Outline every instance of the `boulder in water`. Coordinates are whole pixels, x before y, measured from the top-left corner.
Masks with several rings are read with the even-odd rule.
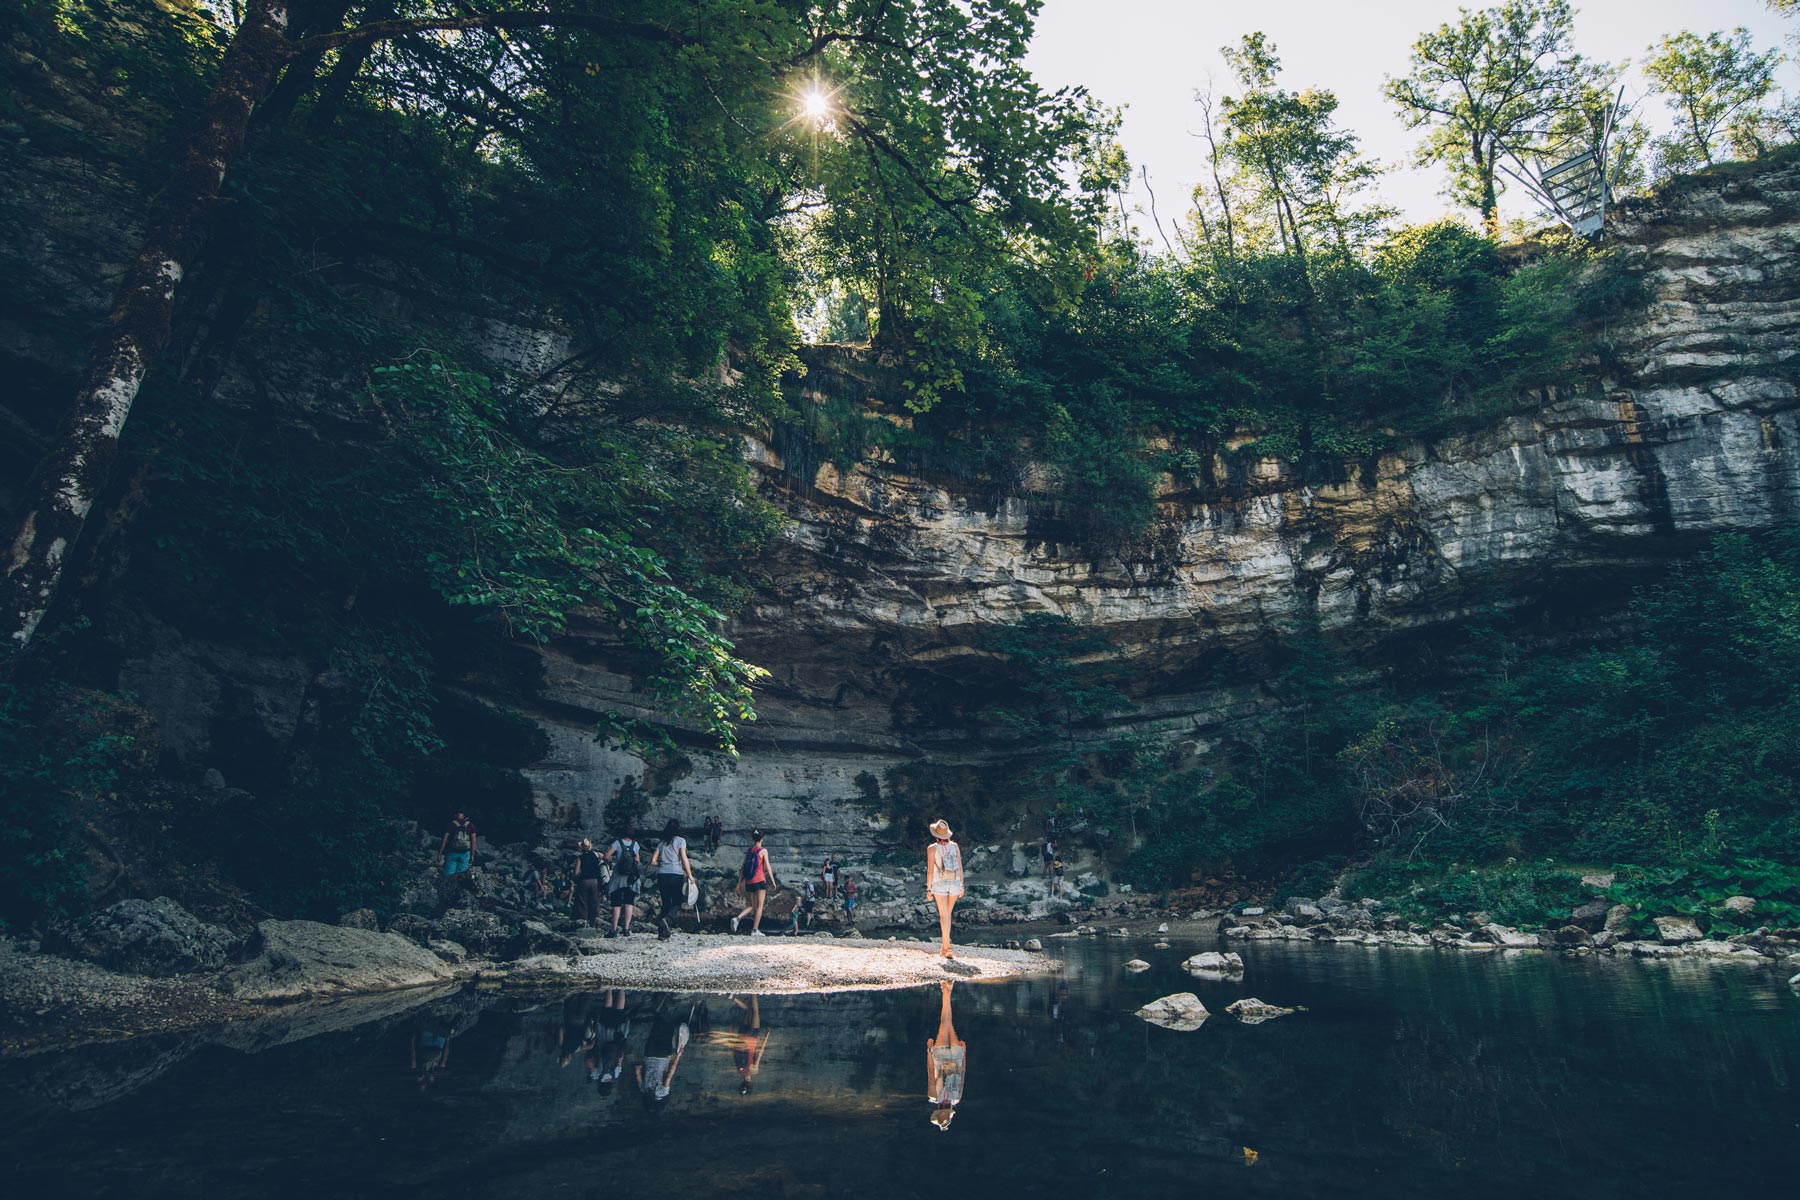
[[[1136,1015],[1147,1022],[1177,1031],[1190,1031],[1200,1028],[1210,1015],[1197,996],[1192,993],[1179,993],[1161,997],[1139,1009]]]
[[[436,954],[396,934],[327,925],[315,921],[262,921],[251,944],[255,956],[220,976],[220,989],[245,999],[278,1001],[384,991],[444,982],[454,978],[450,967]]]
[[[1282,1007],[1266,1003],[1257,998],[1252,997],[1238,1000],[1227,1006],[1226,1011],[1248,1025],[1256,1025],[1272,1019],[1305,1010],[1297,1007]]]
[[[239,940],[225,929],[199,921],[171,898],[161,896],[153,900],[127,899],[53,931],[43,947],[50,952],[88,960],[115,971],[155,976],[167,976],[217,970],[226,965]]]
[[[1123,964],[1123,969],[1129,972],[1138,973],[1150,969],[1151,964],[1143,960],[1134,958]]]
[[[1184,961],[1182,967],[1191,974],[1204,975],[1235,975],[1244,973],[1243,960],[1239,954],[1209,951],[1196,954]]]

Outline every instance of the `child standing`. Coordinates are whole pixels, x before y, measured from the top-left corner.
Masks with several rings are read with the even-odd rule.
[[[807,881],[804,885],[800,898],[793,911],[789,931],[790,936],[798,935],[803,922],[809,930],[817,898],[817,889],[811,881]]]

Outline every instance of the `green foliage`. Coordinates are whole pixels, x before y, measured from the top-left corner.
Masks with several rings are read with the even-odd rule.
[[[1210,193],[1202,191],[1203,203],[1218,200],[1212,222],[1200,221],[1200,233],[1213,254],[1279,253],[1305,259],[1309,250],[1327,249],[1342,254],[1363,247],[1394,211],[1366,201],[1360,208],[1353,201],[1373,185],[1379,169],[1361,156],[1356,136],[1334,125],[1337,97],[1326,90],[1287,91],[1276,85],[1281,60],[1263,34],[1252,33],[1221,52],[1237,77],[1240,94],[1219,100],[1220,129],[1216,141],[1210,128],[1207,136],[1232,174]]]
[[[1484,913],[1496,923],[1523,928],[1552,927],[1566,923],[1573,909],[1592,897],[1580,883],[1580,874],[1543,865],[1511,864],[1494,868],[1459,868],[1410,871],[1392,868],[1363,871],[1347,882],[1346,891],[1358,897],[1392,897],[1388,906],[1402,916],[1426,922],[1457,916],[1466,919]]]
[[[69,910],[85,890],[86,872],[77,811],[116,785],[122,759],[132,748],[133,740],[112,717],[113,699],[105,695],[22,680],[23,659],[13,656],[0,663],[0,817],[7,834],[0,842],[0,929],[19,929]]]
[[[1800,862],[1800,747],[1793,735],[1800,706],[1800,538],[1784,529],[1764,536],[1722,535],[1704,553],[1638,593],[1631,608],[1638,634],[1624,645],[1574,655],[1526,655],[1499,630],[1476,627],[1450,661],[1462,669],[1455,686],[1388,697],[1369,732],[1349,745],[1341,760],[1353,778],[1359,817],[1382,850],[1371,876],[1353,886],[1390,895],[1413,873],[1433,874],[1445,860],[1472,862],[1547,854],[1636,865],[1620,875],[1645,892],[1617,895],[1709,915],[1723,897],[1738,892],[1785,903],[1790,874]]]
[[[1603,64],[1588,64],[1572,50],[1574,8],[1565,0],[1508,0],[1492,8],[1460,11],[1458,20],[1422,34],[1414,44],[1409,75],[1388,79],[1384,91],[1409,127],[1429,129],[1418,158],[1425,164],[1442,163],[1450,168],[1452,196],[1476,209],[1490,228],[1497,228],[1497,172],[1505,145],[1520,153],[1538,141],[1545,127],[1613,72]]]
[[[1702,37],[1688,31],[1664,37],[1644,63],[1643,69],[1653,91],[1662,95],[1675,120],[1674,132],[1657,144],[1665,173],[1712,165],[1716,153],[1726,147],[1738,157],[1751,158],[1763,151],[1771,137],[1763,102],[1774,89],[1774,72],[1784,58],[1779,51],[1756,52],[1747,29],[1739,26],[1731,35],[1715,32]]]
[[[1631,866],[1618,870],[1607,896],[1612,902],[1635,905],[1645,916],[1676,914],[1692,916],[1715,936],[1725,936],[1761,925],[1800,928],[1800,866],[1763,859],[1751,858],[1729,862],[1703,862],[1650,867]],[[1757,904],[1751,913],[1736,913],[1724,907],[1724,900],[1734,896],[1751,896]]]

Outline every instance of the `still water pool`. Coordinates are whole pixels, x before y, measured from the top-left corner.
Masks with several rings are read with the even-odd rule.
[[[956,1116],[941,1130],[926,1092],[955,1093],[955,1055],[927,1055],[946,1013],[942,990],[763,997],[594,992],[544,1001],[464,991],[346,1030],[258,1047],[282,1035],[221,1031],[0,1062],[0,1157],[10,1196],[403,1197],[989,1197],[1580,1197],[1585,1200],[1793,1195],[1800,1150],[1800,1000],[1768,968],[1260,944],[1240,947],[1248,967],[1242,982],[1194,982],[1177,965],[1199,942],[1160,952],[1130,940],[1049,942],[1065,967],[1057,977],[998,984],[958,983],[947,1000],[955,1038],[965,1046]],[[1149,998],[1192,989],[1217,1015],[1196,1032],[1150,1027],[1130,1014]],[[1222,1014],[1225,1004],[1246,994],[1309,1011],[1251,1028]],[[1136,955],[1156,964],[1141,976],[1121,970]],[[623,1050],[620,1082],[603,1086]]]

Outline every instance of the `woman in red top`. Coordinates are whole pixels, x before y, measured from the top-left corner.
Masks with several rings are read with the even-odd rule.
[[[762,844],[764,834],[759,830],[751,830],[752,844],[740,869],[739,891],[746,896],[745,906],[730,922],[732,932],[737,932],[741,919],[754,912],[751,936],[765,936],[759,927],[769,889],[773,881],[768,853]]]

